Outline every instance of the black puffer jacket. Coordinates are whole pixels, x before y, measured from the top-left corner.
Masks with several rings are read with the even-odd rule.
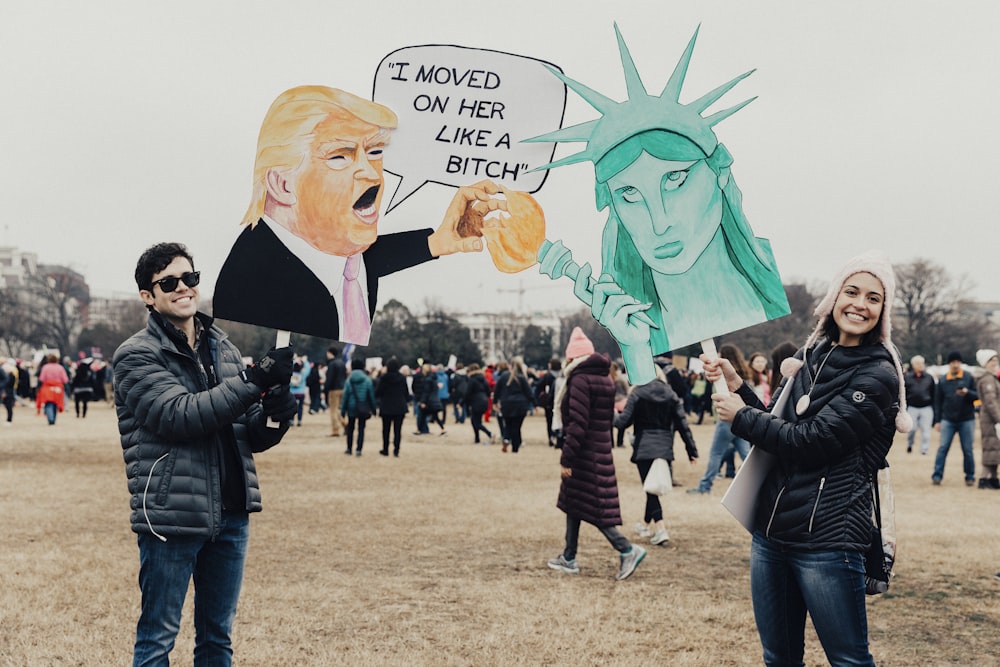
[[[893,440],[898,406],[898,378],[889,352],[880,344],[855,347],[836,347],[823,364],[831,345],[824,340],[808,353],[809,368],[803,367],[790,381],[783,382],[779,390],[792,392],[781,417],[766,413],[750,386],[744,384],[738,393],[750,407],[739,410],[732,424],[733,433],[750,441],[753,445],[776,456],[778,461],[766,478],[759,495],[754,527],[774,542],[793,549],[808,551],[835,550],[865,551],[869,545],[872,502],[870,480],[885,459]],[[805,395],[810,393],[810,405],[802,416],[796,414],[795,405]],[[813,389],[808,392],[819,365],[824,364]],[[801,349],[795,357],[802,359]]]
[[[634,425],[635,436],[631,462],[661,458],[674,461],[673,444],[675,430],[679,432],[685,444],[689,459],[696,459],[698,455],[697,448],[686,418],[683,404],[669,385],[658,379],[632,389],[623,411],[615,420],[614,427],[621,429]]]
[[[198,315],[207,330],[206,341],[214,357],[219,382],[211,388],[193,352],[170,337],[154,312],[150,317],[146,328],[125,341],[115,353],[113,361],[116,408],[131,501],[132,531],[170,535],[215,536],[221,524],[220,438],[234,437],[242,467],[247,512],[261,511],[261,498],[252,452],[260,452],[278,443],[288,427],[287,423],[278,428],[268,428],[259,403],[260,389],[238,377],[243,365],[239,351],[206,315]]]
[[[482,371],[475,371],[469,374],[464,399],[467,404],[470,411],[476,414],[482,414],[486,412],[489,404],[490,391],[488,383]]]

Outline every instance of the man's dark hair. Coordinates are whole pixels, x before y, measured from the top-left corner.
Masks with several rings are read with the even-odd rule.
[[[338,357],[340,353],[340,351],[338,347],[334,346],[330,346],[327,351],[334,357]]]
[[[159,243],[150,247],[142,254],[137,263],[135,271],[135,279],[139,290],[152,290],[152,279],[155,274],[163,270],[177,257],[184,257],[190,262],[193,270],[194,266],[193,258],[184,245],[179,243]]]
[[[365,361],[361,358],[352,360],[351,365],[352,370],[365,370]]]
[[[399,360],[395,357],[391,357],[386,364],[388,371],[394,372],[398,372],[401,364]]]

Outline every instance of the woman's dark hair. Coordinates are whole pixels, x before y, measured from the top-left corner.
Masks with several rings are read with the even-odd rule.
[[[391,357],[386,364],[388,371],[393,372],[398,372],[400,367],[400,361],[395,357]]]
[[[786,358],[793,357],[798,349],[796,345],[790,341],[784,341],[774,348],[771,353],[771,370],[772,374],[770,383],[773,388],[784,378],[781,375],[781,364]]]
[[[164,269],[177,257],[184,257],[190,262],[193,270],[194,266],[193,258],[184,245],[179,243],[159,243],[150,247],[140,256],[135,269],[135,280],[139,290],[152,290],[152,276]]]
[[[750,379],[750,371],[741,351],[736,345],[730,344],[723,344],[719,349],[719,356],[728,360],[741,378],[746,381]]]
[[[352,359],[351,366],[352,370],[365,370],[365,361],[362,359]]]

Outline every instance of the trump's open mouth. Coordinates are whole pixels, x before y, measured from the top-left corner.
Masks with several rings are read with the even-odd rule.
[[[369,188],[363,194],[355,203],[353,207],[354,212],[361,220],[367,224],[373,224],[377,221],[378,213],[376,202],[379,186],[376,185]]]

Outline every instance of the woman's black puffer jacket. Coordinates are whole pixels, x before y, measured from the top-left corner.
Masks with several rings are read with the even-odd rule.
[[[738,393],[750,407],[739,410],[732,423],[733,433],[777,457],[777,462],[766,478],[759,494],[754,529],[778,544],[803,551],[845,550],[865,552],[870,542],[872,501],[871,479],[885,459],[893,440],[898,403],[898,378],[891,356],[881,344],[833,348],[825,339],[808,352],[808,363],[790,380],[783,382],[778,392],[791,391],[781,417],[766,413],[750,386],[744,384]],[[810,394],[809,408],[801,415],[796,414],[795,406],[805,394]],[[811,392],[810,386],[820,365],[822,369]],[[802,359],[802,350],[795,357]]]

